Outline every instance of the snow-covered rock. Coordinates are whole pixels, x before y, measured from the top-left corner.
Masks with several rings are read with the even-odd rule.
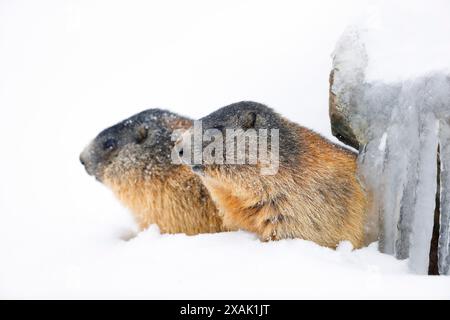
[[[370,35],[378,30],[349,28],[340,39],[333,55],[333,67],[330,86],[330,113],[334,134],[344,142],[359,149],[359,172],[370,196],[371,204],[368,228],[378,230],[376,223],[380,220],[380,249],[401,259],[409,258],[410,267],[413,271],[424,274],[428,272],[431,240],[433,232],[437,187],[437,175],[441,175],[440,194],[440,235],[438,253],[440,274],[448,274],[450,266],[449,224],[450,204],[447,196],[450,192],[447,167],[448,163],[448,139],[450,112],[450,71],[430,72],[425,75],[394,82],[370,79],[366,74],[368,68],[384,68],[383,63],[389,64],[389,60],[377,59],[371,60],[367,47],[372,47]],[[440,154],[441,171],[437,173],[438,163],[438,146],[443,150]]]

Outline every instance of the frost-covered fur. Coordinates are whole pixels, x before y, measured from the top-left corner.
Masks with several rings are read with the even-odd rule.
[[[190,171],[186,166],[173,164],[171,160],[171,151],[173,144],[170,136],[175,129],[189,128],[192,124],[191,120],[164,110],[156,109],[150,109],[133,116],[101,132],[87,148],[81,154],[80,159],[86,168],[87,172],[109,187],[114,193],[132,212],[140,228],[145,229],[151,224],[157,224],[163,233],[185,233],[191,235],[201,233],[225,231],[221,218],[199,178]]]
[[[254,102],[241,102],[223,108],[203,118],[203,129],[218,128],[222,130],[229,128],[249,128],[247,119],[253,119],[250,123],[252,128],[257,130],[263,128],[278,128],[280,132],[280,167],[277,175],[260,175],[259,165],[206,165],[195,168],[219,209],[224,216],[224,223],[229,226],[245,229],[256,233],[263,241],[290,238],[300,238],[313,241],[319,244],[333,248],[342,240],[350,240],[355,248],[364,245],[364,234],[363,225],[366,208],[365,195],[356,177],[356,158],[355,154],[332,143],[310,130],[291,122],[275,113],[272,109]]]

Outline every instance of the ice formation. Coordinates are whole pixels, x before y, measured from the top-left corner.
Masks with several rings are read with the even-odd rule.
[[[368,80],[365,75],[369,61],[365,43],[365,31],[351,28],[346,31],[337,44],[333,57],[333,69],[330,80],[330,114],[334,134],[345,143],[359,148],[359,170],[360,176],[370,196],[371,203],[370,214],[376,217],[379,224],[380,251],[394,255],[400,259],[409,258],[410,269],[417,273],[426,274],[429,266],[430,244],[433,233],[435,208],[440,214],[440,227],[438,247],[438,265],[440,274],[449,274],[450,264],[450,170],[450,75],[443,72],[430,73],[421,77],[394,83]]]

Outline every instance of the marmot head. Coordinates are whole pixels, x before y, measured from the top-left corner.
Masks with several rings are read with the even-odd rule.
[[[192,124],[192,120],[161,109],[149,109],[133,116],[113,126],[102,131],[85,149],[80,156],[80,161],[85,166],[87,173],[94,176],[100,181],[117,181],[123,179],[130,179],[131,174],[136,179],[142,177],[160,176],[170,172],[171,168],[176,166],[171,162],[171,150],[174,144],[171,140],[172,132],[177,129],[188,129]]]
[[[221,178],[240,175],[244,176],[251,175],[259,175],[261,168],[271,164],[263,163],[260,155],[259,142],[265,140],[267,144],[267,153],[269,157],[276,152],[280,164],[286,165],[290,160],[294,160],[299,151],[298,141],[295,130],[292,130],[291,125],[287,120],[265,105],[250,101],[242,101],[224,107],[200,119],[203,140],[202,142],[203,160],[201,164],[193,162],[186,162],[185,156],[183,162],[190,164],[193,171],[201,176],[208,176],[212,178]],[[205,162],[205,151],[213,140],[217,142],[216,133],[223,142],[223,150],[214,151],[213,162]],[[183,152],[180,156],[184,156],[184,148],[186,139],[190,139],[195,132],[195,126],[184,134],[183,139],[177,148]],[[244,156],[238,146],[240,137],[230,138],[233,133],[244,133],[242,137],[245,145]],[[257,152],[252,154],[257,157],[256,161],[250,161],[251,153],[250,141],[256,142]],[[273,148],[276,139],[278,139],[278,149]],[[191,150],[196,151],[194,136],[194,146]],[[242,155],[246,159],[242,164]],[[277,138],[272,132],[277,131]],[[228,152],[227,148],[231,151],[232,157]],[[212,135],[211,139],[205,138]],[[232,158],[234,163],[229,163]],[[233,139],[233,145],[229,143]],[[266,136],[261,135],[264,131]]]

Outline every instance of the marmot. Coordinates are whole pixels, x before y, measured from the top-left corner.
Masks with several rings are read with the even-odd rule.
[[[288,120],[276,113],[270,108],[262,104],[244,101],[224,107],[201,119],[202,130],[217,129],[225,136],[227,129],[255,129],[257,133],[261,129],[279,129],[279,168],[275,175],[260,175],[261,163],[251,164],[226,164],[225,156],[222,160],[223,164],[211,164],[191,165],[193,171],[197,173],[208,190],[216,205],[224,216],[224,223],[229,226],[244,229],[255,233],[264,241],[291,238],[299,238],[313,241],[321,245],[334,248],[341,240],[349,240],[356,249],[364,245],[364,222],[366,210],[366,201],[365,194],[356,176],[356,154],[329,141],[312,131]],[[185,138],[192,133],[186,132]],[[223,150],[227,149],[224,143]]]
[[[112,189],[113,193],[131,210],[141,230],[146,228],[153,223],[158,225],[162,233],[184,233],[190,235],[201,233],[211,233],[229,230],[223,227],[222,220],[208,193],[197,176],[185,165],[173,164],[171,158],[171,151],[174,143],[171,138],[172,132],[176,129],[188,129],[192,124],[191,120],[168,111],[157,109],[149,109],[133,116],[101,132],[80,155],[80,161],[85,167],[87,172]]]

